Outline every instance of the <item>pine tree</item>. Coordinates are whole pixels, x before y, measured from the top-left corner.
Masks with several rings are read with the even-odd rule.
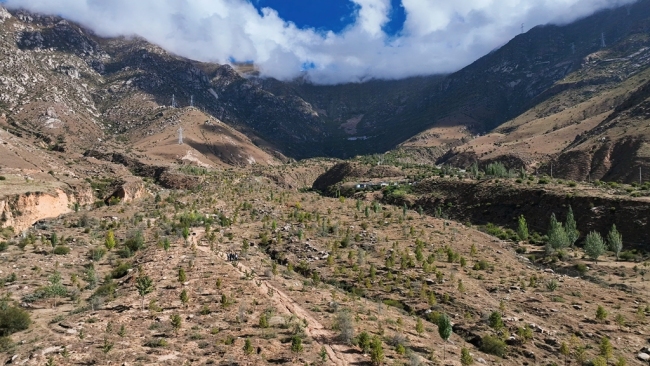
[[[183,268],[179,268],[178,273],[178,281],[182,283],[186,282],[187,279],[186,274]]]
[[[114,234],[112,230],[109,230],[106,235],[105,241],[105,245],[106,247],[109,251],[113,249],[114,248],[116,244]]]
[[[371,355],[371,361],[373,365],[377,366],[382,364],[384,359],[384,353],[383,349],[382,342],[379,337],[376,336],[372,338],[370,357]]]
[[[517,235],[520,241],[525,241],[529,238],[529,233],[527,223],[525,217],[521,214],[518,219],[518,224]]]
[[[179,329],[180,330],[182,323],[182,318],[177,314],[172,314],[170,317],[171,323],[174,329],[175,333],[178,333]]]
[[[475,362],[474,361],[468,349],[463,347],[461,350],[461,362],[462,366],[469,366],[473,364]]]
[[[445,346],[443,350],[443,360],[446,356],[446,343],[450,337],[452,332],[452,328],[450,320],[447,314],[441,314],[438,319],[438,332],[440,336],[445,342]]]
[[[577,226],[571,206],[569,206],[569,210],[567,216],[565,227],[566,234],[568,241],[569,246],[573,247],[579,236],[579,231],[577,230]]]
[[[596,315],[596,319],[600,321],[607,319],[608,313],[600,304],[597,308]]]
[[[619,260],[619,256],[623,246],[622,235],[617,231],[615,223],[613,224],[611,229],[607,237],[607,242],[610,249],[612,251],[615,253],[617,262]]]
[[[584,249],[587,256],[596,261],[600,255],[602,255],[605,251],[605,244],[601,236],[598,232],[592,231],[586,236],[585,241]]]
[[[291,340],[291,351],[297,353],[299,353],[303,351],[302,339],[298,335],[294,335]]]
[[[546,246],[546,251],[548,255],[552,254],[555,250],[559,250],[567,246],[569,242],[566,232],[562,224],[556,220],[555,214],[551,214],[550,227],[548,233],[548,242]]]
[[[599,348],[599,353],[608,363],[608,361],[612,356],[613,351],[613,347],[609,339],[605,336],[603,336],[600,343]]]
[[[416,329],[417,333],[421,335],[424,331],[424,326],[421,318],[418,318],[417,321],[416,325]]]
[[[259,323],[260,328],[268,328],[269,326],[268,318],[267,317],[265,313],[264,313],[260,316]]]
[[[153,280],[148,276],[141,276],[136,279],[136,288],[138,292],[141,297],[141,307],[144,311],[144,299],[146,295],[154,291]]]
[[[244,347],[243,348],[244,353],[247,355],[248,355],[252,354],[254,349],[249,338],[246,338]]]
[[[180,295],[180,299],[183,304],[183,305],[187,305],[187,304],[189,301],[189,296],[186,290],[184,289],[183,289]]]
[[[564,364],[567,365],[567,358],[570,354],[571,353],[569,348],[566,342],[562,342],[560,348],[560,353],[564,356],[564,360],[565,360]]]

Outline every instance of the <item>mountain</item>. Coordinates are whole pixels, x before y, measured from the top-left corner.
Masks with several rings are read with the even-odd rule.
[[[621,129],[621,135],[601,136],[604,122],[624,100],[631,97],[648,65],[646,48],[650,1],[643,0],[628,7],[606,10],[568,25],[548,25],[534,28],[454,74],[336,85],[314,85],[302,79],[288,82],[259,77],[252,65],[222,65],[192,61],[171,54],[139,38],[101,38],[75,24],[56,17],[31,14],[21,11],[3,12],[1,53],[3,58],[1,109],[14,126],[84,150],[109,140],[125,149],[127,144],[143,149],[163,149],[153,141],[165,141],[165,146],[173,146],[172,128],[165,130],[165,139],[143,138],[183,119],[165,115],[194,116],[194,124],[214,120],[246,146],[234,153],[231,147],[221,152],[221,132],[204,126],[190,145],[195,156],[204,155],[218,165],[284,161],[288,157],[298,159],[321,156],[345,158],[366,154],[381,153],[394,149],[414,162],[449,163],[462,166],[499,160],[511,166],[550,172],[551,163],[557,166],[555,173],[572,179],[632,179],[631,173],[619,174],[611,170],[629,171],[630,167],[617,167],[630,159],[618,155],[619,150],[635,156],[631,165],[646,166],[644,135],[634,128]],[[595,158],[588,152],[600,147],[583,139],[611,141]],[[191,105],[205,117],[198,117],[188,111],[173,113],[172,102],[186,110]],[[607,126],[620,126],[627,112],[620,110]]]

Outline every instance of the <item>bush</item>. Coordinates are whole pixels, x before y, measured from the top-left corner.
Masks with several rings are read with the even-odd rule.
[[[167,341],[163,338],[156,338],[154,339],[148,340],[144,345],[145,347],[156,348],[165,347],[168,345]]]
[[[490,266],[488,262],[484,260],[479,260],[478,263],[477,261],[473,267],[474,270],[485,270],[490,268]]]
[[[70,250],[70,248],[66,246],[62,245],[61,245],[54,247],[53,253],[56,255],[65,255],[69,254]]]
[[[499,338],[487,335],[481,339],[480,351],[500,357],[504,357],[507,351],[507,347],[505,343]]]
[[[351,315],[348,311],[340,311],[335,320],[334,328],[339,331],[339,339],[343,342],[347,344],[351,343],[354,337],[354,326],[353,321]]]
[[[98,261],[101,260],[106,253],[106,249],[102,247],[97,247],[99,248],[91,249],[89,253],[89,257],[94,261]]]
[[[575,265],[575,269],[582,275],[585,275],[588,269],[587,265],[583,263],[579,263]]]
[[[4,241],[1,241],[0,244],[0,252],[6,251],[8,248],[8,242]]]
[[[0,176],[0,181],[2,181],[6,180],[6,177],[4,176]]]
[[[111,271],[111,277],[115,279],[121,278],[125,276],[128,272],[128,271],[131,267],[131,263],[118,263],[118,266]]]
[[[31,323],[31,321],[29,313],[17,307],[11,306],[6,306],[6,302],[0,309],[4,308],[4,310],[0,310],[0,337],[5,337],[10,335],[16,332],[24,330],[28,328]]]
[[[125,247],[129,249],[131,252],[135,252],[142,248],[144,245],[144,239],[141,231],[136,231],[135,233],[131,234],[129,238],[127,239],[125,243]]]

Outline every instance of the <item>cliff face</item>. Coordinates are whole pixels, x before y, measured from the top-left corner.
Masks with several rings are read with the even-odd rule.
[[[0,227],[13,227],[16,233],[22,231],[32,226],[36,221],[47,218],[53,218],[73,211],[75,202],[82,206],[94,203],[94,197],[91,187],[83,187],[68,191],[58,188],[51,192],[28,192],[20,194],[11,195],[0,198]]]

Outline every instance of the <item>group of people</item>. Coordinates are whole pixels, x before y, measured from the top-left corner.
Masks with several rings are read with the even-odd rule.
[[[228,253],[227,256],[227,261],[238,261],[239,259],[239,258],[238,254],[234,253]]]

